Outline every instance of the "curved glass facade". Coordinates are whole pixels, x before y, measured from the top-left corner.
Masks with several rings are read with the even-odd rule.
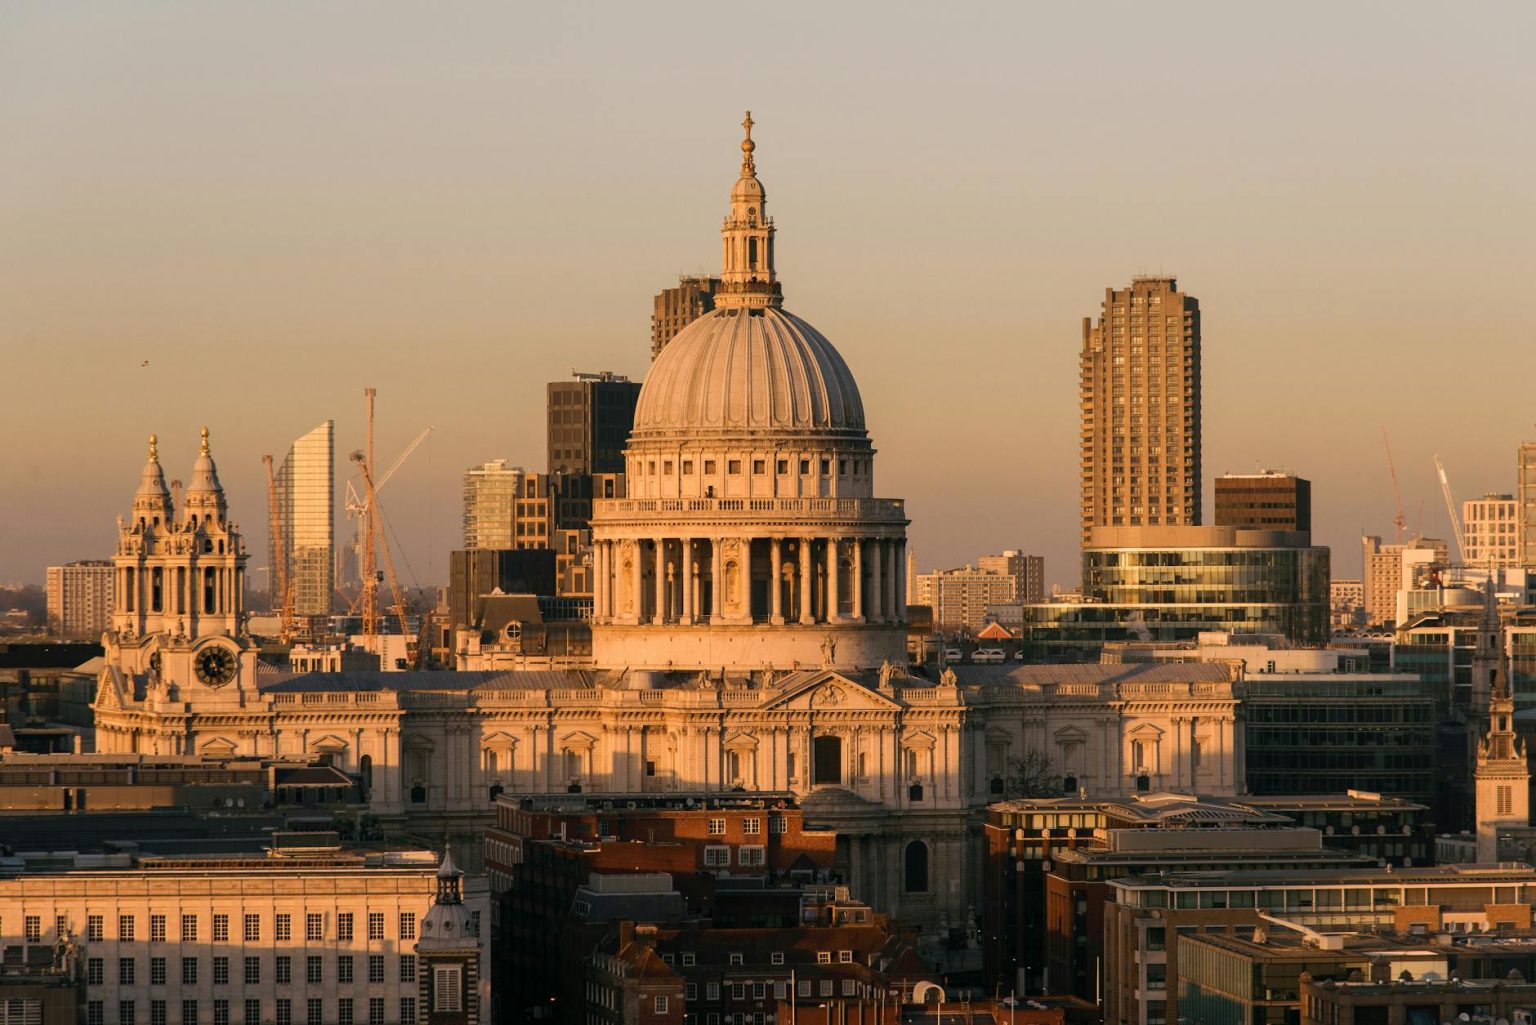
[[[1329,635],[1329,551],[1326,547],[1298,546],[1293,547],[1089,548],[1082,552],[1085,602],[1026,605],[1022,609],[1025,658],[1035,661],[1097,660],[1099,649],[1109,641],[1178,641],[1194,639],[1200,632],[1278,633],[1299,644],[1325,644]]]
[[[1288,613],[1274,612],[1293,623],[1288,635],[1296,629],[1310,632],[1310,636],[1292,636],[1293,640],[1326,641],[1329,576],[1329,552],[1325,547],[1290,548],[1088,549],[1082,553],[1084,593],[1107,604],[1172,606],[1177,605],[1280,606],[1294,611]],[[1315,609],[1322,616],[1312,630],[1308,620]]]

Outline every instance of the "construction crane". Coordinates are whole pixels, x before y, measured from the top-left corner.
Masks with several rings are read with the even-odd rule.
[[[363,538],[363,558],[359,599],[362,618],[362,631],[369,649],[383,658],[378,594],[379,576],[377,555],[382,552],[386,579],[403,638],[406,630],[405,605],[393,564],[377,499],[377,488],[372,471],[374,447],[374,402],[377,389],[365,388],[367,411],[366,450],[354,451],[350,458],[358,464],[364,485],[363,506],[359,522]]]
[[[1393,460],[1386,427],[1382,426],[1381,431],[1385,448],[1394,494],[1396,513],[1393,522],[1395,530],[1395,543],[1402,544],[1403,534],[1408,524],[1405,514],[1398,478]]]
[[[1439,457],[1435,454],[1434,461],[1457,547],[1459,563],[1466,564],[1467,554],[1463,528],[1445,468]]]
[[[336,557],[335,576],[338,581],[342,580],[345,570],[345,552],[351,550],[353,559],[353,566],[361,577],[364,554],[364,544],[362,522],[365,506],[364,496],[354,487],[354,480],[360,480],[360,476],[346,482],[345,489],[344,509],[347,516],[353,520],[353,537],[349,544],[337,550]],[[376,482],[375,490],[381,490],[415,451],[428,437],[435,428],[428,426],[421,431],[399,454]],[[348,596],[349,605],[355,604],[356,596]]]
[[[272,545],[273,574],[269,577],[278,600],[279,623],[280,627],[279,636],[282,643],[288,643],[292,633],[293,612],[291,587],[288,577],[288,556],[283,533],[272,458],[271,454],[263,456],[269,499],[269,521]]]

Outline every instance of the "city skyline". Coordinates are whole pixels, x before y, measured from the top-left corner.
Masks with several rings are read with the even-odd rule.
[[[1136,273],[1169,273],[1201,300],[1205,397],[1203,485],[1221,473],[1286,468],[1314,481],[1316,541],[1336,549],[1335,572],[1352,577],[1360,529],[1389,536],[1394,506],[1378,426],[1390,430],[1410,527],[1449,536],[1430,456],[1443,457],[1459,500],[1515,489],[1515,446],[1535,433],[1518,381],[1534,318],[1514,300],[1531,257],[1527,144],[1488,127],[1528,120],[1530,74],[1515,44],[1529,11],[1485,9],[1439,29],[1331,13],[1331,35],[1284,22],[1253,52],[1224,49],[1245,16],[1205,8],[1202,23],[1116,26],[1061,11],[1014,23],[1034,64],[962,68],[962,43],[992,49],[1011,20],[1003,11],[926,49],[919,18],[875,25],[832,11],[824,39],[785,41],[811,67],[804,83],[778,76],[708,99],[707,117],[659,114],[688,84],[624,52],[625,14],[599,26],[572,12],[542,12],[514,55],[450,22],[434,26],[390,74],[383,58],[341,45],[345,19],[318,18],[282,78],[249,92],[242,76],[291,38],[281,15],[238,26],[248,51],[182,45],[235,16],[26,13],[0,43],[8,98],[0,123],[26,156],[1,172],[0,337],[12,369],[0,393],[26,435],[0,455],[10,529],[0,539],[0,579],[42,582],[45,565],[106,556],[145,434],[160,433],[168,479],[186,476],[203,423],[218,441],[222,474],[253,551],[265,547],[261,454],[334,417],[340,453],[361,447],[362,387],[380,387],[379,452],[392,456],[426,423],[438,429],[382,501],[417,583],[443,583],[459,526],[458,482],[465,467],[497,457],[536,467],[545,448],[543,387],[577,369],[643,376],[649,365],[651,296],[715,262],[713,184],[726,171],[739,108],[753,106],[788,246],[779,257],[793,305],[835,337],[869,394],[869,422],[884,448],[879,491],[907,496],[919,566],[952,566],[1013,546],[1047,556],[1047,582],[1076,583],[1075,371],[1081,318]],[[1141,101],[1150,82],[1170,98],[1151,121],[1186,118],[1193,134],[1131,129],[1132,163],[1085,152],[1098,118]],[[1051,88],[1067,61],[1048,42],[1080,39],[1090,26],[1120,62],[1073,97]],[[1477,342],[1493,372],[1459,398],[1437,402],[1425,386],[1446,349]],[[516,106],[522,63],[563,84],[562,58],[599,78],[543,111]],[[882,45],[912,56],[920,72],[908,83],[871,64]],[[1187,30],[1206,60],[1177,65],[1150,56]],[[398,43],[408,20],[391,7],[368,30]],[[835,46],[867,80],[826,65]],[[492,140],[470,129],[479,116],[497,116]],[[56,395],[79,403],[80,416],[57,417]],[[1316,62],[1311,82],[1280,74]],[[178,396],[174,404],[124,399],[136,394]],[[1455,63],[1454,82],[1421,70]],[[302,355],[313,375],[282,375]],[[510,370],[455,374],[456,363]]]

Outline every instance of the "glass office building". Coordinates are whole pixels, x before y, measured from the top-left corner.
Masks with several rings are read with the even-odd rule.
[[[277,494],[293,613],[300,617],[330,615],[334,582],[334,421],[329,419],[295,441],[285,457],[276,476]],[[277,594],[278,578],[273,573],[273,608],[281,608],[284,596]],[[272,565],[276,565],[277,553],[273,552]]]
[[[1097,661],[1100,648],[1108,641],[1184,641],[1206,631],[1279,634],[1298,644],[1323,644],[1329,639],[1329,549],[1311,545],[1309,532],[1243,529],[1231,527],[1094,528],[1091,544],[1082,548],[1083,601],[1025,605],[1022,609],[1022,635],[1025,658],[1034,661]]]

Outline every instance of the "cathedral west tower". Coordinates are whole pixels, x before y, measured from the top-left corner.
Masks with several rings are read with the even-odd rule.
[[[905,515],[902,501],[874,497],[874,455],[856,382],[840,354],[817,329],[785,310],[775,265],[775,225],[766,212],[766,193],[756,174],[750,113],[745,120],[741,167],[722,228],[723,270],[713,309],[677,334],[655,360],[639,396],[626,461],[628,499],[597,502],[593,523],[596,570],[593,655],[598,663],[640,670],[702,669],[743,671],[821,666],[872,667],[905,659]]]

